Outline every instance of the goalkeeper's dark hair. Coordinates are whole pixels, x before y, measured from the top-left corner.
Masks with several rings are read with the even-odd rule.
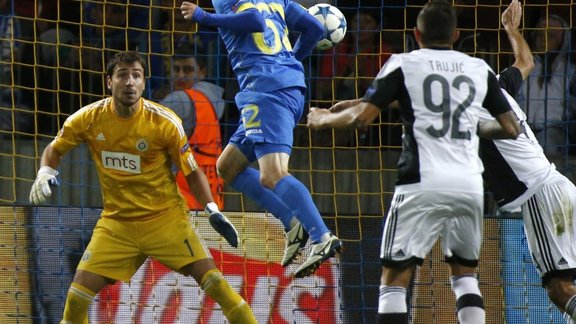
[[[427,45],[442,44],[451,44],[454,31],[456,30],[457,24],[457,14],[450,2],[443,0],[432,0],[425,5],[418,14],[417,21],[417,27],[421,34],[422,42]]]
[[[173,60],[183,59],[194,58],[200,69],[206,69],[208,65],[208,55],[202,46],[193,46],[188,43],[181,43],[176,48],[174,52]]]
[[[140,63],[144,70],[144,75],[146,75],[146,60],[138,52],[134,51],[129,51],[125,52],[119,52],[115,54],[110,58],[106,68],[106,77],[112,77],[115,68],[119,63],[123,63],[132,64],[136,62]]]

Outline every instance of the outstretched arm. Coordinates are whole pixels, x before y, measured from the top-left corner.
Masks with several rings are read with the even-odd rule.
[[[245,32],[249,33],[256,32],[263,32],[266,26],[264,19],[255,7],[235,14],[224,14],[208,13],[195,4],[190,2],[184,1],[181,6],[181,12],[184,18],[203,25],[229,29],[232,29],[239,32]]]
[[[336,103],[331,107],[328,109],[332,112],[338,112],[349,108],[355,105],[360,103],[362,100],[361,98],[359,99],[353,99],[340,101]]]
[[[310,111],[307,117],[307,124],[309,128],[314,129],[334,128],[337,129],[364,128],[370,125],[380,114],[380,108],[369,102],[359,101],[359,102],[342,110],[336,111],[329,109],[310,108]],[[354,101],[350,101],[347,103],[351,103]]]
[[[519,69],[522,75],[523,79],[527,78],[534,66],[534,63],[532,53],[528,44],[520,32],[518,28],[520,24],[522,15],[522,7],[518,0],[512,0],[509,6],[502,14],[501,21],[507,34],[513,50],[515,59],[513,66]]]

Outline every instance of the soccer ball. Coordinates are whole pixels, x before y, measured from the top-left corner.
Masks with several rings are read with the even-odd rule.
[[[322,3],[309,7],[308,12],[318,20],[324,26],[324,33],[322,39],[317,43],[316,48],[320,50],[325,50],[331,48],[342,40],[346,34],[347,24],[345,17],[339,9],[329,4]]]

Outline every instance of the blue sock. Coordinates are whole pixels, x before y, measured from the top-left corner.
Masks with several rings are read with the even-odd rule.
[[[281,221],[286,231],[290,229],[290,222],[293,217],[293,213],[292,212],[273,191],[263,186],[260,182],[260,175],[258,170],[249,167],[236,176],[234,180],[230,185],[231,187],[247,196],[249,198],[256,202],[259,206],[268,211]]]
[[[291,209],[303,226],[305,230],[309,233],[311,240],[315,243],[320,242],[323,234],[330,232],[326,226],[316,206],[313,201],[310,193],[304,184],[292,176],[289,175],[284,177],[278,182],[273,190],[287,206]]]

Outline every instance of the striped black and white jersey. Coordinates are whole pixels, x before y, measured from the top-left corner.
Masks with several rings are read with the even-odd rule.
[[[403,143],[403,150],[398,163],[398,178],[396,184],[396,192],[411,192],[427,190],[483,193],[482,174],[483,166],[478,155],[479,140],[476,134],[480,111],[484,106],[495,116],[510,110],[510,106],[502,93],[496,76],[484,61],[453,50],[445,49],[420,49],[407,53],[392,55],[382,68],[372,85],[366,93],[363,100],[371,103],[383,110],[389,109],[389,104],[395,100],[399,102],[404,126]]]
[[[516,140],[496,140],[480,139],[480,155],[485,167],[484,177],[488,188],[493,194],[497,204],[504,211],[511,211],[518,208],[537,191],[556,171],[545,155],[533,132],[527,123],[525,114],[516,102],[512,96],[516,94],[522,83],[521,73],[517,68],[511,67],[500,73],[499,79],[502,89],[519,121],[523,131]],[[486,120],[493,119],[487,111],[482,111],[480,118]]]

